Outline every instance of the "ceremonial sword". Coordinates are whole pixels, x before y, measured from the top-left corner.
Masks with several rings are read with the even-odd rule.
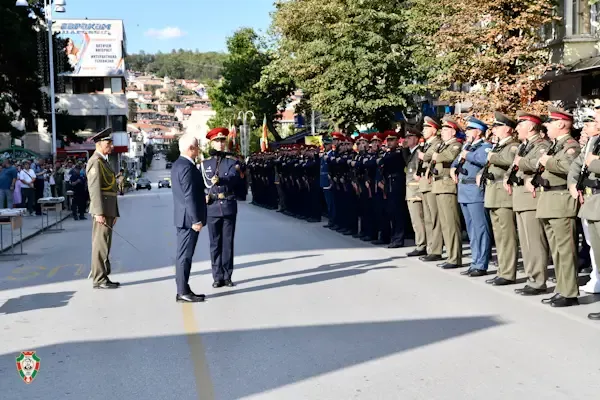
[[[142,254],[145,254],[140,250],[127,239],[107,224],[105,223],[101,224],[105,226],[108,228],[114,233],[122,239],[137,251]],[[90,280],[92,273],[91,269],[88,276],[88,280],[89,278]],[[94,222],[96,222],[95,219]]]

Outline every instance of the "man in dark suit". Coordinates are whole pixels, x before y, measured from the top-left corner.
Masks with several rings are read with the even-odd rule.
[[[191,268],[192,260],[200,231],[206,224],[207,213],[204,195],[204,186],[202,174],[196,166],[195,161],[199,153],[198,140],[190,134],[184,134],[179,140],[180,157],[173,163],[171,173],[172,192],[174,203],[174,222],[177,229],[177,253],[176,266],[177,302],[201,302],[205,300],[205,295],[197,295],[193,293],[188,284]]]
[[[211,156],[202,162],[202,170],[205,178],[208,222],[213,280],[213,288],[219,288],[224,286],[233,287],[232,276],[234,265],[234,241],[237,211],[237,204],[235,190],[238,186],[240,181],[240,165],[238,161],[232,154],[224,152],[225,140],[230,132],[225,128],[214,128],[206,136],[211,142]]]

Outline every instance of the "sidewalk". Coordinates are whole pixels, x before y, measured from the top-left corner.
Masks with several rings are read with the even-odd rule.
[[[44,229],[48,229],[47,223],[49,223],[49,227],[52,228],[56,225],[56,212],[50,211],[47,216],[24,216],[22,228],[23,242],[37,235],[42,232],[42,218],[44,218]],[[11,245],[11,237],[10,226],[4,225],[0,225],[0,228],[3,230],[2,235],[3,243],[1,244],[0,253],[4,252],[10,249]],[[19,229],[18,228],[14,230],[14,237],[15,251],[20,252],[20,241],[21,241]],[[66,210],[62,210],[62,221],[71,216],[70,212]],[[45,221],[47,217],[49,221]]]

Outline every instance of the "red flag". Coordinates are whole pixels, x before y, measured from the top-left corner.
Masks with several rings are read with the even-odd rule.
[[[261,141],[261,151],[263,152],[267,151],[268,147],[268,132],[266,114],[264,116],[263,125],[263,129]]]

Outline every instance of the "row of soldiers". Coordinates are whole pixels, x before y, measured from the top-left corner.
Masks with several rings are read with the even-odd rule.
[[[553,262],[556,285],[553,296],[541,301],[554,307],[566,307],[578,304],[578,222],[583,227],[584,245],[591,245],[591,279],[581,290],[590,293],[600,293],[596,256],[600,256],[600,198],[596,174],[600,174],[598,127],[595,120],[600,121],[600,106],[595,117],[586,118],[580,141],[573,138],[573,115],[562,109],[551,108],[546,118],[519,110],[514,119],[497,111],[492,127],[480,120],[471,117],[464,128],[450,116],[441,120],[426,116],[422,131],[408,130],[401,144],[397,132],[362,134],[355,140],[335,132],[318,158],[314,150],[287,149],[278,154],[261,155],[251,159],[249,168],[263,178],[263,187],[253,187],[253,194],[270,198],[272,208],[277,198],[293,196],[296,207],[291,214],[303,216],[312,215],[306,211],[319,206],[318,196],[309,193],[321,190],[326,201],[330,228],[345,234],[394,248],[403,246],[409,220],[415,235],[416,248],[407,254],[425,261],[443,261],[442,250],[446,250],[446,260],[437,266],[446,269],[463,268],[462,235],[463,219],[469,238],[472,262],[461,274],[470,277],[486,276],[494,242],[496,247],[498,271],[487,283],[498,286],[515,284],[520,245],[527,282],[526,287],[515,289],[519,295],[532,296],[547,293],[548,265]],[[290,180],[297,183],[291,192],[286,186]],[[590,314],[590,319],[600,319],[598,314]]]

